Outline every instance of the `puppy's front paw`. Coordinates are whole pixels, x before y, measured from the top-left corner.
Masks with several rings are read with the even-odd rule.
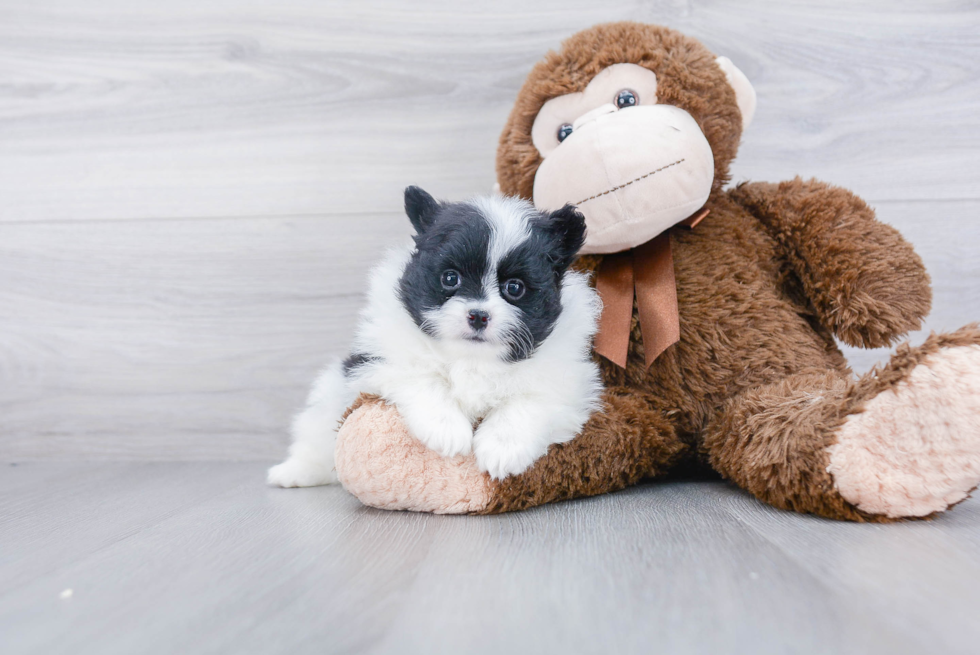
[[[287,488],[298,487],[309,487],[336,483],[338,480],[336,472],[333,467],[332,461],[316,461],[295,457],[291,457],[281,464],[271,467],[267,474],[267,481],[269,485]]]
[[[411,433],[428,448],[445,457],[470,454],[472,448],[473,434],[473,428],[468,419],[459,412],[444,411],[430,412],[414,416],[412,420],[405,419]]]
[[[508,476],[522,473],[544,454],[533,439],[525,439],[512,432],[501,432],[493,426],[481,426],[475,437],[474,451],[479,469],[486,472],[494,479],[502,479]]]

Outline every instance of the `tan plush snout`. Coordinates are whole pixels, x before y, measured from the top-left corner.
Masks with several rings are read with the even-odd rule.
[[[595,120],[604,115],[614,113],[618,111],[616,106],[611,103],[608,103],[588,112],[576,119],[573,124],[573,130],[577,131],[580,130],[588,123]]]
[[[586,218],[588,229],[583,253],[610,253],[625,250],[644,243],[692,214],[704,205],[710,193],[714,176],[714,162],[711,147],[695,120],[684,110],[670,105],[645,105],[618,110],[610,104],[593,109],[575,120],[573,132],[556,148],[548,154],[536,173],[533,192],[534,204],[541,209],[554,210],[567,203],[575,204]]]

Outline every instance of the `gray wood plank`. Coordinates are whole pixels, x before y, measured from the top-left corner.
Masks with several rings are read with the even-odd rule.
[[[479,652],[495,647],[507,652],[664,653],[712,652],[807,653],[842,652],[848,648],[871,653],[885,645],[902,653],[922,647],[902,640],[900,631],[888,631],[878,617],[844,600],[815,577],[790,564],[786,554],[730,521],[706,492],[713,489],[721,496],[737,492],[722,483],[671,483],[636,488],[617,495],[536,509],[525,514],[491,518],[495,528],[472,548],[466,548],[455,534],[437,540],[415,583],[419,601],[406,606],[396,625],[373,652],[425,652],[434,645],[446,652]],[[446,618],[452,633],[431,635],[416,629],[434,615]],[[494,636],[487,644],[487,613],[473,611],[475,607],[493,608],[491,623],[510,627],[505,637]],[[478,552],[485,581],[473,574],[473,551]],[[824,631],[826,625],[837,626],[833,635]]]
[[[980,577],[980,502],[973,498],[934,520],[878,526],[829,521],[776,510],[756,501],[747,494],[737,494],[711,487],[707,493],[723,507],[796,562],[810,574],[843,593],[894,629],[908,630],[913,635],[927,636],[930,652],[975,652],[980,639],[977,582]]]
[[[403,215],[364,215],[313,218],[187,221],[20,224],[0,226],[0,303],[7,317],[0,324],[0,448],[4,458],[18,460],[41,457],[115,459],[265,459],[280,456],[290,415],[302,403],[308,383],[331,356],[343,355],[364,292],[367,271],[386,246],[406,238],[410,225]]]
[[[454,197],[487,191],[494,183],[493,160],[498,134],[521,82],[534,62],[572,32],[598,22],[625,18],[664,23],[688,32],[742,67],[758,88],[760,107],[734,171],[735,178],[778,179],[797,173],[834,180],[872,199],[979,198],[980,185],[974,173],[980,163],[980,81],[976,55],[980,42],[980,8],[968,2],[828,2],[723,2],[667,0],[610,5],[583,0],[503,1],[484,6],[437,0],[407,6],[394,0],[313,3],[295,0],[274,3],[123,2],[73,3],[42,0],[5,5],[0,23],[0,125],[4,146],[0,152],[0,221],[285,215],[397,210],[400,189],[410,182],[431,185]]]
[[[771,510],[722,482],[678,482],[640,486],[621,493],[496,517],[445,517],[365,509],[340,488],[280,490],[263,487],[261,464],[153,464],[157,483],[138,480],[146,464],[80,465],[72,475],[81,480],[73,508],[59,508],[64,489],[40,484],[33,494],[45,500],[15,528],[26,535],[14,548],[33,543],[32,534],[66,542],[65,550],[41,548],[25,554],[40,561],[29,580],[16,588],[0,587],[0,630],[9,653],[425,652],[742,653],[969,653],[978,633],[977,622],[962,620],[980,609],[979,597],[965,593],[979,583],[976,500],[937,521],[889,526],[847,525]],[[156,504],[165,479],[175,490],[191,484],[211,495],[155,520],[136,521],[131,507]],[[128,535],[91,549],[93,543],[114,532]],[[38,463],[25,471],[42,474],[49,463]],[[9,532],[0,526],[0,542],[7,548]],[[74,590],[71,599],[58,598],[66,587]]]
[[[0,532],[3,536],[0,552],[0,587],[12,594],[27,582],[69,566],[168,518],[193,505],[204,502],[244,481],[241,469],[217,463],[199,464],[188,474],[185,469],[159,463],[125,464],[45,462],[41,464],[6,465],[0,471]]]

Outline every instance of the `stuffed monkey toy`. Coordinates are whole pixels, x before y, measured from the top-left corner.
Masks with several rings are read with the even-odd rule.
[[[888,363],[856,379],[834,341],[870,348],[888,345],[920,326],[932,303],[929,278],[919,257],[896,230],[877,221],[866,203],[850,192],[816,180],[742,184],[726,190],[730,166],[755,106],[755,94],[745,76],[727,58],[715,56],[696,40],[664,27],[626,22],[600,25],[574,35],[532,68],[499,140],[497,171],[501,192],[529,199],[544,210],[572,202],[586,216],[588,236],[577,268],[592,272],[604,305],[595,351],[606,387],[603,406],[573,441],[556,446],[522,474],[495,481],[477,469],[473,456],[444,459],[409,437],[395,409],[374,398],[361,398],[349,411],[338,436],[336,459],[340,482],[364,503],[376,507],[450,513],[496,513],[616,490],[690,464],[710,468],[772,506],[844,520],[881,522],[940,513],[964,499],[980,480],[980,332],[975,325],[929,337],[921,347],[901,346]]]

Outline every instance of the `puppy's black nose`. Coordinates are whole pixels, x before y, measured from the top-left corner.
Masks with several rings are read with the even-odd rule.
[[[468,317],[468,323],[473,329],[479,331],[484,329],[487,327],[490,317],[488,312],[481,310],[470,310]]]

